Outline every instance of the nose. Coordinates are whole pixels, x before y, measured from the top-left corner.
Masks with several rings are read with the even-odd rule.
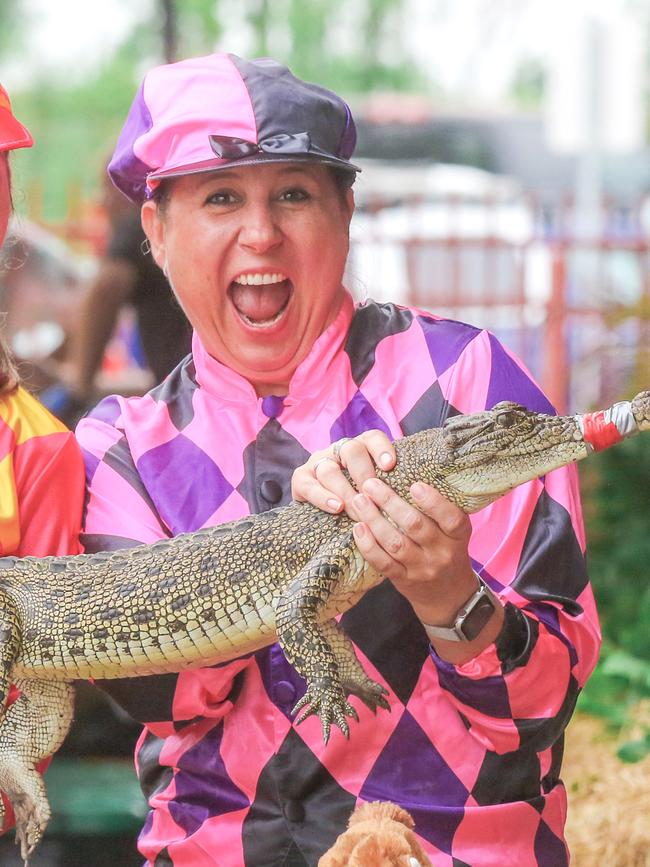
[[[242,223],[239,233],[239,243],[244,247],[257,253],[264,253],[278,246],[281,242],[281,232],[271,206],[265,203],[247,207],[242,214]]]

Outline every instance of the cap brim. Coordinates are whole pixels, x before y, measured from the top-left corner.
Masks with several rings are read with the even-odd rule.
[[[8,109],[0,107],[0,152],[4,151],[33,146],[33,139],[27,128],[22,125]]]
[[[334,157],[329,157],[312,154],[273,154],[261,153],[235,160],[211,159],[189,165],[176,167],[150,173],[147,177],[147,185],[152,181],[160,181],[168,178],[217,171],[242,166],[273,162],[312,163],[331,165],[348,171],[361,172],[361,168],[345,160]]]

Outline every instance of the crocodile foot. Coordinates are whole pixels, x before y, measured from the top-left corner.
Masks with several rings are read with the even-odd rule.
[[[332,724],[336,724],[347,739],[349,735],[348,716],[358,722],[358,716],[356,710],[347,700],[346,694],[339,685],[319,685],[312,683],[308,687],[306,693],[297,703],[293,709],[293,713],[303,712],[296,721],[297,725],[310,716],[315,714],[319,716],[322,726],[324,743],[328,743]]]
[[[352,694],[356,696],[374,713],[376,713],[378,706],[390,712],[392,708],[385,697],[389,694],[388,690],[372,679],[366,677],[362,680],[356,680],[344,681],[343,685],[348,694]]]
[[[49,819],[49,809],[40,805],[28,795],[23,795],[12,798],[12,805],[14,810],[16,823],[16,842],[20,849],[22,859],[27,863],[29,858],[37,847],[42,837]]]

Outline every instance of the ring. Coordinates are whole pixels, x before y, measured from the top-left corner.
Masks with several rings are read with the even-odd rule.
[[[353,438],[347,437],[343,437],[336,441],[332,444],[332,448],[333,454],[336,459],[340,461],[340,453],[341,449],[344,444]]]
[[[314,466],[313,471],[316,476],[318,467],[323,463],[328,461],[333,462],[336,466],[340,468],[341,466],[340,462],[335,458],[331,456],[326,456],[319,459]]]

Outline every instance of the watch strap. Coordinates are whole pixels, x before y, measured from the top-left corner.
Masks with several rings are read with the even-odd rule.
[[[478,574],[474,572],[477,582],[477,588],[475,592],[457,613],[451,626],[435,626],[423,623],[423,627],[429,639],[462,642],[475,640],[489,620],[499,604],[498,599],[488,586]]]

